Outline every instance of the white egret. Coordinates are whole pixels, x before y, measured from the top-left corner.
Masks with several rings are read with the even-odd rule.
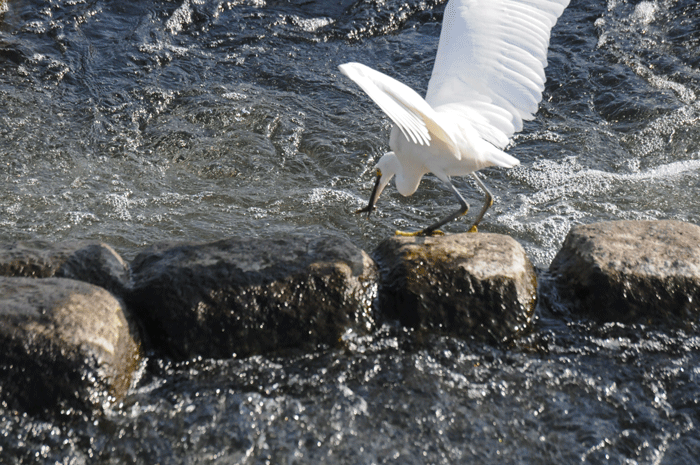
[[[422,230],[412,233],[396,232],[402,235],[424,235],[443,234],[437,229],[467,213],[469,206],[451,182],[449,177],[471,174],[486,195],[486,202],[469,231],[474,231],[493,201],[491,193],[476,174],[477,170],[491,166],[512,167],[519,164],[518,160],[503,151],[512,135],[523,128],[523,120],[531,120],[537,111],[546,80],[544,69],[547,65],[547,53],[551,30],[570,0],[450,0],[446,7],[434,66],[425,99],[409,87],[390,77],[359,63],[347,63],[339,66],[340,71],[360,86],[394,123],[389,139],[390,151],[382,156],[376,166],[377,179],[367,207],[356,211],[371,213],[378,198],[392,177],[396,175],[396,187],[403,196],[410,196],[415,192],[423,176],[430,171],[448,186],[460,203],[459,210]]]

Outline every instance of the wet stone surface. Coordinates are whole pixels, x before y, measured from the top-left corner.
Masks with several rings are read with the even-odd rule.
[[[521,246],[509,236],[494,234],[475,234],[468,233],[439,237],[416,238],[410,237],[393,237],[382,242],[373,254],[380,266],[381,278],[379,294],[379,306],[387,317],[397,319],[403,324],[415,328],[492,342],[503,342],[527,329],[533,318],[536,296],[536,279],[533,267]]]
[[[139,345],[138,338],[125,317],[123,305],[108,291],[90,284],[69,279],[57,278],[36,279],[20,277],[14,278],[0,277],[0,399],[9,406],[32,412],[57,411],[65,408],[94,409],[123,398],[131,384],[139,362]]]
[[[37,278],[58,277],[69,278],[87,282],[102,287],[120,296],[124,294],[126,288],[129,284],[129,269],[127,263],[108,245],[98,241],[70,241],[55,243],[43,241],[26,241],[6,244],[0,244],[0,276],[15,277],[33,277]]]
[[[561,249],[550,266],[550,273],[553,277],[559,295],[572,312],[589,315],[601,321],[690,323],[694,322],[700,312],[700,226],[677,221],[616,221],[573,227],[569,233]]]
[[[321,344],[336,346],[347,331],[366,332],[373,329],[372,302],[376,292],[376,266],[370,257],[347,240],[334,237],[301,237],[287,236],[279,239],[235,238],[204,244],[163,244],[154,246],[137,256],[132,264],[135,285],[128,299],[136,314],[142,319],[155,347],[176,358],[190,358],[198,355],[219,358],[273,351],[290,348],[312,349]]]

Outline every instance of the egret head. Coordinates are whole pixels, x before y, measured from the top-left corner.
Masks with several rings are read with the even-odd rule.
[[[388,152],[383,155],[375,167],[376,169],[376,181],[367,206],[356,211],[356,213],[360,213],[367,212],[369,217],[380,195],[393,176],[397,173],[400,168],[399,160],[393,152]]]

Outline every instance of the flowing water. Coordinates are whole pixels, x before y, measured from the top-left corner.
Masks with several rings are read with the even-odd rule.
[[[169,240],[214,240],[236,235],[267,237],[294,232],[342,235],[369,251],[395,230],[425,226],[456,206],[452,194],[432,176],[426,177],[415,195],[406,199],[387,187],[371,220],[351,213],[366,203],[373,182],[372,166],[386,149],[390,122],[336,66],[347,61],[360,61],[397,78],[423,93],[428,83],[437,45],[444,2],[433,0],[210,0],[145,1],[83,0],[0,0],[0,241],[89,239],[106,241],[128,260],[150,243]],[[638,325],[598,325],[574,318],[552,303],[539,305],[535,330],[509,348],[486,347],[454,338],[419,338],[404,329],[388,326],[369,338],[348,341],[348,350],[171,363],[149,359],[142,378],[124,402],[96,418],[77,414],[49,422],[0,408],[0,463],[275,463],[565,463],[688,464],[700,458],[700,332]],[[487,169],[482,172],[496,199],[480,230],[511,235],[523,245],[537,267],[546,268],[572,225],[617,219],[678,219],[699,224],[700,121],[700,4],[695,0],[572,0],[552,34],[545,94],[537,116],[514,139],[508,151],[523,163],[514,169]],[[467,177],[454,182],[477,211],[483,197]],[[469,219],[446,226],[448,232],[465,232]]]

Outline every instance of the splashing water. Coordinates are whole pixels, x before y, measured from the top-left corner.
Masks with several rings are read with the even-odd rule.
[[[0,177],[0,237],[3,241],[102,239],[129,259],[146,245],[165,240],[215,240],[234,235],[267,236],[303,231],[347,236],[368,252],[393,231],[430,223],[455,207],[453,197],[435,178],[427,177],[414,197],[402,198],[391,185],[385,192],[371,221],[352,214],[370,195],[373,165],[385,150],[390,125],[382,113],[336,72],[337,64],[357,60],[395,77],[418,91],[426,88],[435,55],[444,1],[342,1],[204,0],[125,2],[58,0],[0,1]],[[696,334],[637,326],[587,324],[540,306],[535,330],[510,349],[495,349],[445,337],[418,342],[408,330],[386,327],[373,336],[348,340],[348,352],[323,351],[301,356],[191,361],[176,365],[150,359],[142,379],[125,401],[96,420],[77,415],[50,422],[15,414],[0,404],[0,463],[19,463],[494,463],[535,463],[693,463],[698,456],[699,340]],[[700,5],[693,0],[610,1],[574,0],[552,33],[544,100],[537,115],[512,142],[508,151],[523,164],[511,170],[484,170],[496,202],[481,224],[482,231],[510,234],[523,244],[537,266],[546,268],[572,225],[614,219],[678,219],[699,223],[700,111],[697,97],[700,83]],[[482,195],[466,178],[454,181],[472,205],[480,205]],[[447,232],[463,232],[469,221],[448,225]]]

